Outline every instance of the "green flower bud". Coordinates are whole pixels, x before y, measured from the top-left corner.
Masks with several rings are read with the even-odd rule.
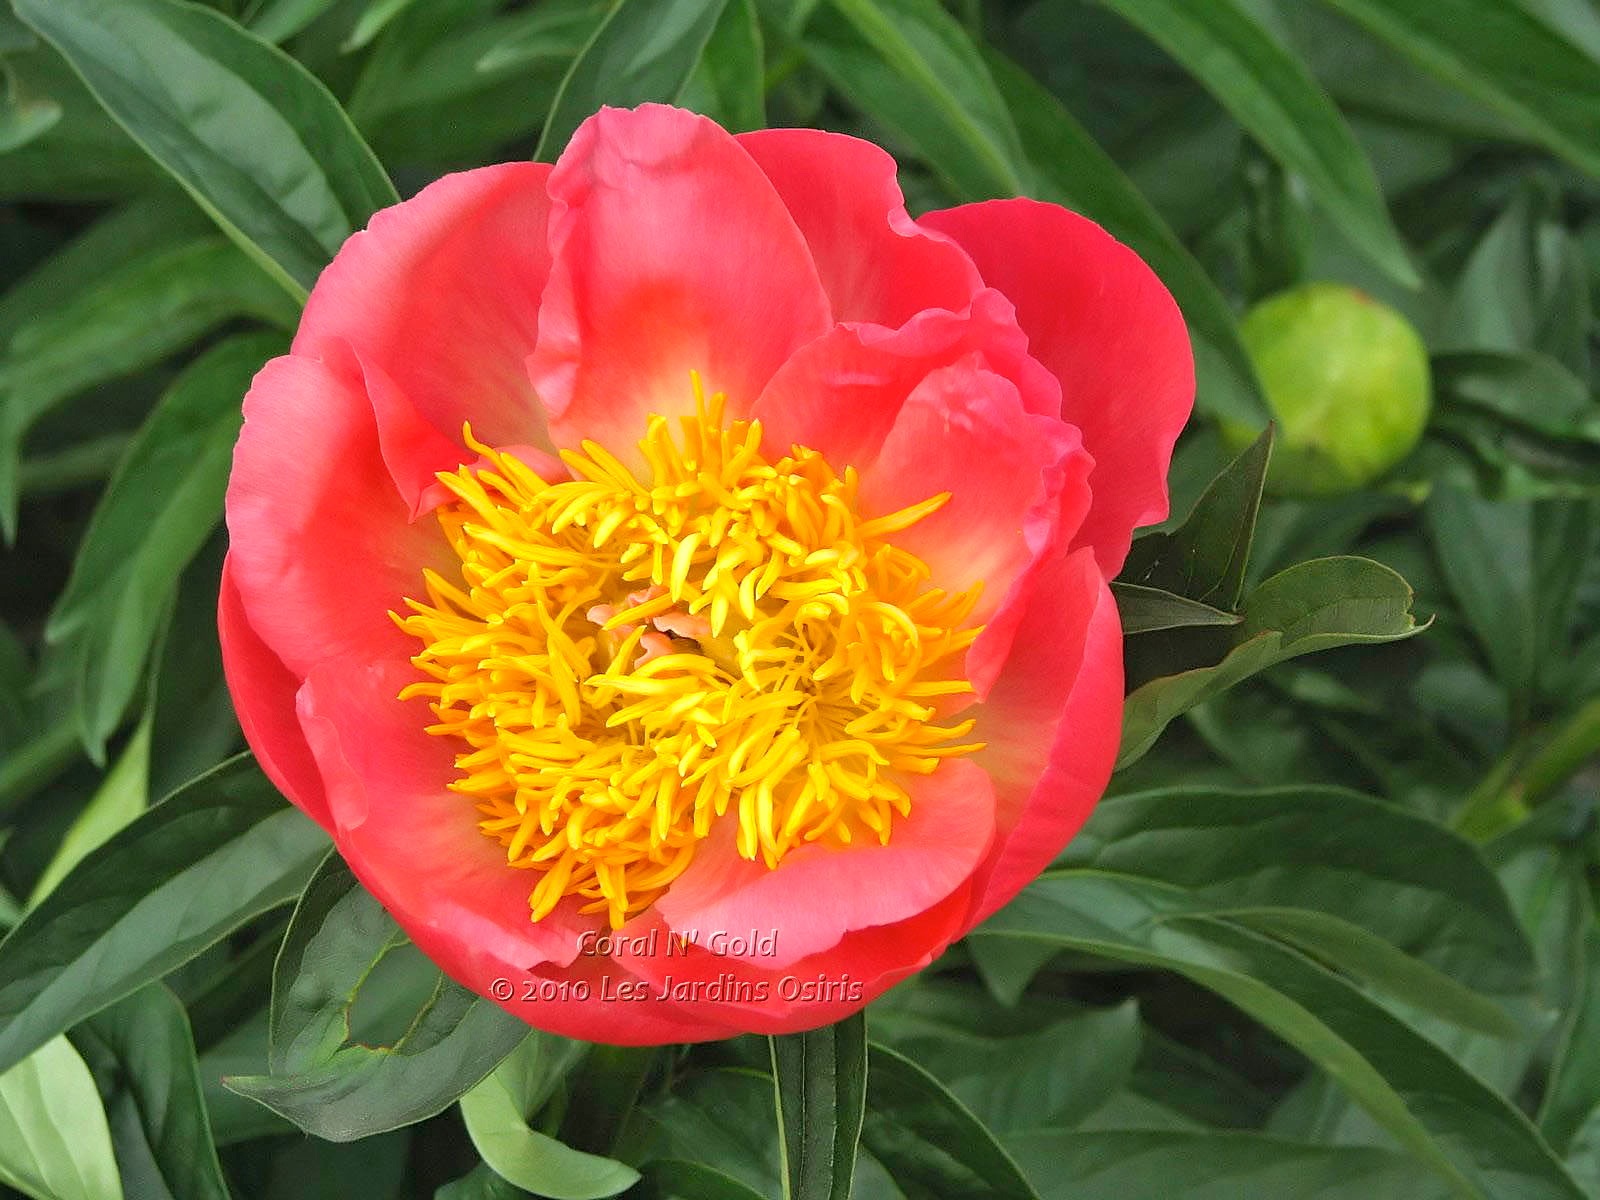
[[[1242,338],[1257,370],[1278,430],[1267,486],[1276,493],[1293,496],[1331,495],[1352,491],[1372,481],[1404,458],[1416,445],[1427,422],[1432,398],[1428,354],[1417,332],[1403,316],[1353,287],[1315,282],[1282,292],[1255,305],[1241,321]],[[1224,441],[1242,450],[1258,431],[1226,421],[1223,427]]]

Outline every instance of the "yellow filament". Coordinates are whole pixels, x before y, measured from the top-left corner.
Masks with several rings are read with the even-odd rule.
[[[427,698],[437,719],[427,732],[459,740],[457,791],[476,802],[482,831],[505,847],[508,863],[538,872],[529,897],[534,921],[546,917],[569,895],[618,926],[650,905],[687,867],[720,818],[732,821],[738,853],[774,869],[795,846],[886,843],[913,803],[899,776],[930,773],[945,758],[981,748],[961,741],[973,722],[940,723],[939,706],[972,690],[959,671],[962,654],[981,630],[967,626],[980,586],[951,594],[930,585],[927,564],[886,540],[940,509],[948,493],[870,520],[857,516],[855,470],[836,474],[818,452],[799,446],[774,463],[762,457],[759,422],[723,422],[722,396],[705,397],[695,379],[696,410],[674,435],[666,417],[652,416],[639,450],[648,469],[639,476],[595,443],[562,455],[571,479],[548,482],[514,456],[466,439],[485,461],[438,476],[454,497],[438,514],[460,562],[459,582],[425,571],[426,602],[409,598],[395,621],[424,647],[413,660],[426,677],[400,695]]]

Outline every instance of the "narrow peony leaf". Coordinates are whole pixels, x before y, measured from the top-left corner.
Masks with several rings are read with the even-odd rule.
[[[149,770],[151,751],[151,726],[148,719],[142,719],[86,806],[80,811],[59,842],[54,853],[37,880],[28,901],[28,907],[35,907],[85,856],[135,819],[147,808],[149,796]]]
[[[9,1068],[50,1038],[183,963],[252,918],[296,895],[328,847],[324,832],[287,804],[248,756],[239,756],[197,779],[142,815],[88,856],[0,942],[0,1071]]]
[[[442,1111],[491,1072],[530,1032],[523,1023],[425,966],[429,989],[418,1010],[405,1016],[404,1033],[390,1046],[348,1045],[350,1018],[361,985],[386,956],[407,941],[392,919],[358,883],[338,855],[329,853],[304,889],[275,963],[270,1023],[269,1075],[232,1075],[223,1081],[229,1090],[258,1102],[316,1136],[335,1141],[352,1141],[421,1121]]]
[[[540,161],[554,161],[580,123],[604,105],[628,107],[651,101],[674,102],[692,77],[728,0],[622,0],[609,13],[569,68],[550,110],[534,158]]]
[[[1116,163],[1056,97],[1019,66],[991,50],[984,59],[1013,117],[1034,177],[1035,196],[1062,204],[1094,219],[1145,258],[1178,302],[1195,341],[1197,384],[1196,403],[1200,410],[1252,427],[1266,424],[1270,415],[1262,399],[1252,363],[1240,337],[1237,321],[1226,298],[1163,218]]]
[[[39,305],[15,326],[8,344],[0,347],[0,521],[8,539],[14,534],[23,438],[40,418],[88,388],[152,366],[228,320],[250,317],[291,328],[294,306],[259,268],[219,236],[168,241],[156,234],[146,252],[127,261],[103,266],[82,286],[28,287],[21,297],[29,302],[56,293],[59,302]],[[99,238],[84,238],[85,244],[100,245]]]
[[[0,172],[0,199],[26,201],[44,198],[51,202],[120,203],[137,193],[159,188],[167,182],[164,172],[111,119],[62,57],[23,26],[29,43],[5,52],[5,66],[26,99],[46,98],[61,109],[61,118],[4,154],[5,169]],[[9,4],[2,11],[10,17]]]
[[[639,1172],[619,1161],[575,1149],[529,1127],[528,1121],[547,1100],[551,1089],[559,1083],[572,1042],[536,1033],[527,1039],[494,1072],[461,1098],[461,1110],[470,1138],[486,1164],[506,1181],[551,1200],[600,1200],[628,1189],[639,1179]]]
[[[1501,886],[1476,846],[1437,823],[1378,800],[1339,788],[1302,785],[1249,791],[1204,787],[1166,788],[1105,797],[1059,861],[1064,865],[1131,875],[1190,890],[1197,904],[1203,901],[1221,910],[1295,910],[1339,918],[1368,931],[1468,988],[1497,997],[1535,992],[1539,971],[1532,948]]]
[[[24,146],[53,128],[62,118],[62,106],[48,96],[29,94],[8,63],[0,58],[0,154],[9,153]]]
[[[1374,1118],[1463,1197],[1484,1200],[1578,1200],[1582,1193],[1524,1115],[1447,1053],[1338,976],[1279,943],[1225,920],[1203,914],[1183,891],[1107,871],[1063,871],[1042,876],[976,934],[1030,939],[1135,965],[1173,970],[1220,995],[1293,1045],[1336,1080]]]
[[[1589,1115],[1600,1108],[1600,931],[1590,919],[1585,920],[1584,938],[1585,970],[1580,992],[1566,1016],[1548,1087],[1541,1102],[1537,1120],[1541,1131],[1558,1153],[1568,1153]]]
[[[269,1031],[269,1068],[273,1075],[290,1075],[327,1062],[350,1037],[349,1015],[360,986],[389,951],[407,940],[389,915],[356,880],[336,851],[330,851],[303,890],[279,949],[274,969]]]
[[[1108,6],[1164,48],[1220,101],[1240,124],[1287,169],[1304,179],[1321,207],[1357,248],[1401,285],[1416,289],[1422,282],[1391,219],[1371,164],[1339,111],[1299,59],[1280,46],[1238,0],[1213,0],[1201,5],[1178,0],[1102,0]]]
[[[228,1200],[230,1194],[213,1144],[189,1023],[183,1008],[171,991],[158,982],[150,984],[80,1025],[72,1036],[89,1061],[117,1081],[107,1109],[127,1179],[135,1153],[146,1169],[154,1171],[171,1196],[191,1200]]]
[[[851,1192],[866,1097],[868,1064],[864,1017],[859,1013],[833,1025],[804,1033],[769,1038],[786,1200],[847,1200]]]
[[[1141,758],[1172,719],[1211,696],[1272,665],[1300,655],[1345,645],[1393,641],[1410,636],[1421,629],[1410,614],[1414,594],[1401,576],[1379,563],[1356,557],[1316,559],[1287,569],[1256,586],[1243,607],[1244,622],[1229,630],[1179,631],[1226,637],[1220,647],[1199,647],[1199,653],[1211,662],[1172,674],[1157,675],[1141,663],[1143,682],[1126,698],[1120,767]]]
[[[1527,712],[1538,676],[1544,631],[1535,562],[1534,506],[1527,502],[1489,500],[1467,489],[1449,485],[1434,488],[1422,510],[1446,583],[1495,678],[1509,691],[1519,715]],[[1573,546],[1558,550],[1570,563]]]
[[[297,62],[216,12],[175,0],[16,0],[17,14],[62,53],[113,117],[184,186],[225,232],[301,300],[339,246],[377,210],[399,200],[388,177],[329,91]]]
[[[254,8],[246,23],[250,32],[271,43],[282,43],[304,29],[335,6],[336,0],[266,0]]]
[[[1157,588],[1115,581],[1111,586],[1117,602],[1123,630],[1126,635],[1200,626],[1227,626],[1239,624],[1243,619],[1239,614],[1223,611],[1201,602]]]
[[[802,51],[856,107],[902,135],[963,201],[1012,196],[1030,191],[1031,175],[1012,117],[978,51],[960,24],[934,0],[833,0],[828,9],[843,20],[812,19],[801,42]]]
[[[728,0],[717,22],[698,65],[677,100],[682,105],[711,117],[733,133],[755,130],[766,127],[764,45],[755,0]]]
[[[654,1160],[644,1168],[640,1187],[645,1195],[651,1197],[681,1197],[696,1200],[767,1200],[765,1194],[707,1164],[673,1159]]]
[[[43,1200],[122,1200],[123,1194],[103,1106],[90,1071],[65,1037],[55,1037],[0,1074],[0,1182]]]
[[[772,1114],[773,1081],[767,1073],[751,1068],[716,1067],[673,1076],[670,1089],[632,1112],[616,1153],[623,1160],[638,1165],[648,1180],[654,1162],[689,1162],[727,1177],[765,1198],[780,1195],[783,1187],[782,1148],[774,1130]],[[754,1043],[750,1058],[756,1062],[760,1043]],[[685,1200],[700,1193],[687,1191]]]
[[[137,689],[168,600],[182,572],[221,519],[224,492],[241,421],[239,399],[264,361],[287,348],[282,336],[263,333],[233,337],[208,351],[179,375],[138,432],[97,505],[74,559],[71,579],[53,608],[46,638],[69,647],[78,664],[74,692],[80,730],[91,755],[99,757]]]
[[[1137,1002],[1130,998],[1117,1005],[1091,1008],[1045,996],[1030,997],[1028,1004],[1000,1005],[976,983],[923,978],[899,986],[872,1005],[870,1016],[874,1038],[900,1051],[936,1076],[992,1133],[1002,1136],[1029,1129],[1076,1126],[1129,1084],[1144,1043]],[[979,939],[984,946],[1011,945],[998,939]]]
[[[874,1043],[869,1052],[867,1112],[861,1139],[908,1200],[938,1200],[955,1195],[977,1200],[1039,1200],[1039,1195],[994,1135],[931,1074],[893,1049]]]
[[[1039,1186],[1044,1200],[1116,1200],[1177,1194],[1185,1200],[1420,1200],[1445,1200],[1452,1195],[1448,1185],[1427,1173],[1409,1156],[1376,1147],[1319,1145],[1251,1132],[1224,1131],[1112,1130],[1080,1131],[1036,1130],[1006,1138],[1006,1146]]]
[[[1242,592],[1273,443],[1273,428],[1269,425],[1257,440],[1217,475],[1180,526],[1171,532],[1155,532],[1135,540],[1122,573],[1123,582],[1164,590],[1203,604],[1229,611],[1236,609]],[[1193,621],[1187,624],[1222,623]]]
[[[1444,404],[1472,407],[1546,436],[1600,444],[1600,410],[1583,381],[1558,360],[1537,352],[1458,351],[1433,356],[1432,363],[1435,387]]]
[[[1592,175],[1600,176],[1600,144],[1594,136],[1600,121],[1600,65],[1522,5],[1490,0],[1324,0],[1435,76],[1482,101],[1516,124],[1528,136]]]
[[[368,0],[353,30],[341,47],[342,51],[349,52],[363,48],[368,45],[397,17],[416,0]]]

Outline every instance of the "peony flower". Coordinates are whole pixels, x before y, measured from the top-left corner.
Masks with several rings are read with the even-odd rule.
[[[582,126],[557,164],[511,163],[445,176],[350,239],[316,284],[290,353],[265,365],[249,392],[226,505],[231,541],[219,609],[227,676],[245,734],[274,783],[327,830],[355,874],[444,972],[542,1029],[599,1042],[642,1044],[811,1028],[847,1015],[933,958],[1014,894],[1061,851],[1104,789],[1117,749],[1122,703],[1121,630],[1109,588],[1136,527],[1167,515],[1166,467],[1194,393],[1191,354],[1178,309],[1149,268],[1096,225],[1058,207],[1017,198],[908,217],[890,156],[862,140],[804,129],[731,136],[709,120],[667,106],[602,111]]]

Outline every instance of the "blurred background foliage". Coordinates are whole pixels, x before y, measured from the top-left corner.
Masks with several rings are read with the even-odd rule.
[[[1600,9],[1588,0],[580,0],[0,0],[0,924],[18,929],[0,948],[0,1187],[58,1199],[581,1196],[970,1197],[1577,1200],[1600,1195],[1600,931],[1594,911],[1600,766],[1600,413],[1594,390],[1600,239]],[[1181,302],[1196,343],[1200,398],[1172,469],[1175,520],[1139,542],[1118,592],[1128,630],[1129,730],[1113,792],[1055,870],[928,972],[841,1027],[795,1038],[644,1051],[582,1046],[526,1031],[440,979],[249,764],[222,685],[214,630],[222,493],[248,378],[285,344],[315,273],[372,211],[447,171],[515,157],[551,158],[597,105],[675,100],[737,129],[809,124],[869,136],[897,153],[911,210],[1027,193],[1081,210],[1141,251]],[[1412,454],[1371,486],[1312,501],[1262,494],[1266,440],[1229,463],[1218,422],[1262,427],[1268,414],[1237,320],[1257,300],[1311,280],[1348,283],[1404,313],[1427,342],[1435,388],[1430,424]]]

